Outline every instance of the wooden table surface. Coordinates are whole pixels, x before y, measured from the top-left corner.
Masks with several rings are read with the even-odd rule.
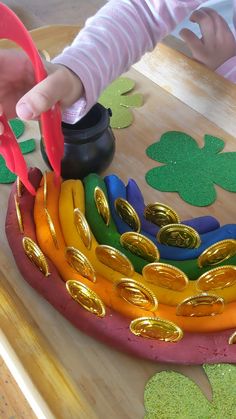
[[[4,224],[7,203],[10,187],[6,185],[0,185],[0,352],[33,408],[39,417],[71,419],[84,418],[140,419],[144,416],[143,397],[145,383],[152,375],[161,370],[170,368],[182,372],[195,380],[201,387],[206,395],[210,397],[209,383],[200,366],[194,367],[158,364],[149,361],[132,358],[100,343],[78,331],[26,283],[18,272],[5,237]],[[117,149],[116,155],[107,173],[114,172],[126,182],[130,176],[136,179],[144,195],[146,202],[161,201],[170,205],[177,210],[182,219],[209,214],[216,216],[223,223],[232,222],[235,211],[235,196],[218,188],[218,198],[215,204],[206,208],[197,208],[184,203],[177,194],[161,193],[148,186],[145,181],[145,174],[154,164],[145,154],[145,148],[159,138],[162,133],[169,130],[182,130],[193,136],[201,145],[204,134],[208,133],[223,138],[226,143],[225,150],[235,151],[236,87],[222,78],[166,46],[161,45],[152,53],[147,55],[127,74],[136,81],[136,89],[144,94],[145,102],[143,107],[134,111],[135,120],[132,126],[123,130],[115,130]],[[51,26],[34,30],[32,33],[39,49],[45,49],[53,56],[72,40],[78,29],[74,27]],[[30,165],[36,165],[43,170],[45,167],[39,151],[28,156],[27,160]],[[39,140],[39,134],[36,123],[28,124],[26,137],[33,135]]]

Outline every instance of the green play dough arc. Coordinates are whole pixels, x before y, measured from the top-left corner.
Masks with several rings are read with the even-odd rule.
[[[105,183],[99,175],[95,174],[89,174],[84,180],[86,215],[87,220],[96,239],[101,244],[106,244],[116,248],[126,255],[130,260],[132,262],[136,272],[142,273],[143,267],[149,263],[138,256],[132,254],[132,253],[121,246],[120,241],[120,235],[117,231],[115,223],[111,217],[109,226],[106,226],[102,218],[98,213],[94,198],[94,191],[96,187],[101,188],[107,198],[107,192]],[[173,265],[174,266],[185,272],[189,279],[195,280],[205,272],[214,268],[209,267],[199,268],[197,264],[197,259],[181,261],[160,259],[160,262]],[[231,258],[221,264],[221,265],[236,264],[236,255]]]
[[[106,226],[101,216],[99,215],[94,198],[94,191],[96,187],[101,188],[105,195],[108,201],[107,191],[105,183],[98,175],[94,174],[89,174],[84,180],[85,196],[86,218],[95,237],[97,241],[101,244],[105,244],[114,247],[120,251],[128,257],[134,266],[135,270],[141,274],[143,267],[148,263],[139,257],[134,255],[130,252],[121,246],[120,241],[120,234],[116,231],[116,226],[111,216],[110,221],[109,226]]]

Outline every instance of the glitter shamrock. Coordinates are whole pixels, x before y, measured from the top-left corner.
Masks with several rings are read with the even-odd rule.
[[[144,399],[146,412],[145,419],[231,419],[236,417],[236,388],[235,384],[236,380],[236,366],[228,364],[223,364],[209,365],[205,364],[203,367],[211,385],[212,389],[212,400],[209,401],[195,382],[183,375],[173,371],[163,371],[154,375],[148,382],[145,387]]]
[[[112,116],[110,120],[110,124],[112,128],[124,128],[129,126],[133,121],[133,115],[129,108],[133,108],[142,106],[143,102],[143,98],[141,94],[137,93],[132,95],[127,95],[130,91],[134,89],[135,85],[134,81],[128,78],[121,77],[116,80],[110,85],[106,88],[102,94],[99,99],[99,103],[103,105],[106,108],[110,108],[112,112]]]
[[[149,185],[158,190],[168,192],[178,192],[181,198],[192,205],[199,206],[206,206],[212,204],[216,198],[215,184],[231,192],[236,192],[236,152],[228,152],[220,153],[223,149],[225,144],[223,140],[209,135],[205,135],[204,140],[204,145],[201,149],[196,141],[190,136],[182,132],[176,131],[169,131],[162,135],[159,142],[154,143],[147,148],[146,152],[149,157],[165,165],[156,167],[148,171],[146,175],[146,180]]]
[[[9,170],[6,165],[5,162],[4,158],[0,155],[0,183],[13,183],[16,179],[16,175]],[[17,139],[20,138],[23,134],[25,130],[25,125],[21,120],[17,119],[13,119],[9,121],[9,123]],[[33,139],[28,139],[30,140],[23,141],[19,143],[19,145],[21,149],[22,154],[26,154],[31,152],[35,150],[35,140]]]

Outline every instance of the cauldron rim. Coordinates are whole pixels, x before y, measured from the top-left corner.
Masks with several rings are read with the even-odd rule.
[[[109,127],[110,115],[110,110],[105,108],[104,106],[97,102],[81,120],[74,124],[69,124],[62,121],[62,129],[64,136],[65,143],[70,143],[75,144],[79,142],[81,144],[85,143],[89,140],[90,141],[94,141]],[[91,123],[91,120],[94,120],[94,123]],[[83,127],[87,125],[89,127]]]

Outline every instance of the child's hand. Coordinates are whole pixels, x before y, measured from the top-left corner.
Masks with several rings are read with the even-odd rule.
[[[79,78],[70,70],[63,66],[46,62],[45,66],[48,73],[48,77],[35,86],[34,71],[31,63],[28,58],[24,53],[13,50],[0,50],[0,102],[3,106],[4,111],[7,117],[11,118],[17,115],[23,120],[37,119],[41,113],[52,107],[56,102],[60,102],[63,109],[70,106],[81,97],[83,91],[83,87]]]
[[[202,38],[200,39],[191,31],[187,29],[183,29],[180,33],[181,38],[185,41],[192,53],[194,59],[205,65],[209,68],[215,70],[226,61],[236,54],[236,42],[233,34],[224,19],[212,9],[208,8],[201,8],[201,9],[194,11],[190,18],[191,21],[197,23],[200,27]]]

